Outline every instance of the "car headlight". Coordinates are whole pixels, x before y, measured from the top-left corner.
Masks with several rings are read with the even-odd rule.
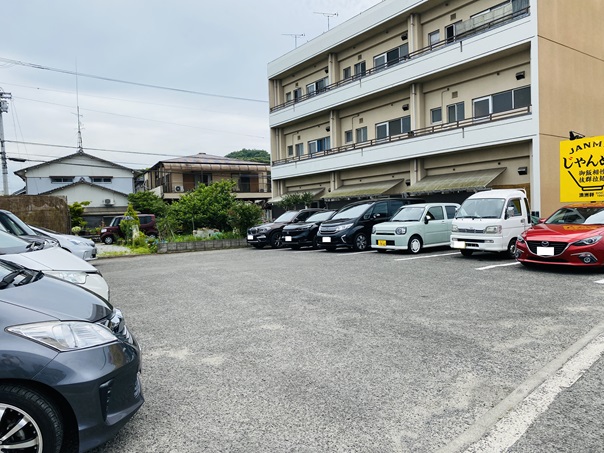
[[[117,341],[117,337],[108,329],[103,326],[97,324],[85,322],[73,321],[68,322],[52,321],[7,327],[6,331],[43,344],[59,351],[68,351],[92,347]]]
[[[407,231],[407,227],[397,227],[395,230],[395,234],[398,235],[405,235]]]
[[[524,238],[521,236],[519,236],[516,238],[518,243],[520,243],[524,244],[525,242]]]
[[[598,236],[595,236],[577,241],[571,245],[580,246],[592,245],[598,242],[602,237],[601,235],[596,235]]]
[[[87,273],[80,271],[67,271],[52,270],[48,271],[42,271],[46,274],[72,283],[81,284],[85,284],[87,279]]]
[[[258,233],[264,233],[270,231],[270,228],[268,227],[259,227],[257,230]]]
[[[343,231],[349,229],[351,226],[352,228],[353,223],[348,223],[350,224],[346,224],[340,225],[335,227],[335,232]]]
[[[499,234],[502,232],[502,228],[501,225],[496,225],[494,226],[489,226],[485,228],[484,233],[487,234]]]
[[[453,224],[452,227],[452,232],[458,232],[459,230],[459,229],[458,225]]]
[[[73,239],[69,239],[69,243],[70,242],[75,245],[83,245],[86,244],[82,241],[77,240]]]
[[[103,233],[107,232],[107,228],[102,228],[101,231],[101,233]]]

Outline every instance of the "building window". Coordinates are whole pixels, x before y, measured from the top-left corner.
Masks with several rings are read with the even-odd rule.
[[[531,102],[530,97],[530,87],[525,87],[498,93],[473,100],[474,116],[476,118],[482,118],[494,113],[499,113],[519,108],[525,108],[529,106]]]
[[[292,98],[292,92],[287,92],[286,95],[286,102],[291,102]]]
[[[302,89],[300,88],[298,88],[293,91],[294,98],[294,102],[298,102],[299,100],[302,96]]]
[[[441,31],[437,30],[436,31],[429,33],[428,37],[429,39],[429,45],[432,46],[436,45],[440,40],[440,32]]]
[[[390,136],[399,135],[410,131],[410,116],[404,116],[406,117],[399,118],[382,123],[376,124],[376,139],[382,139]]]
[[[73,177],[60,177],[54,176],[56,177],[50,177],[51,181],[51,183],[69,183],[73,182]]]
[[[453,104],[447,106],[447,121],[450,123],[465,120],[465,113],[464,102],[459,103]]]
[[[366,63],[367,62],[363,61],[354,65],[354,77],[356,78],[363,77],[366,73]]]
[[[295,156],[298,157],[302,156],[304,153],[304,145],[303,143],[299,143],[295,145]]]
[[[456,33],[456,24],[452,24],[450,25],[445,27],[445,38],[447,43],[451,43],[455,41]]]
[[[195,174],[194,177],[194,183],[196,188],[199,184],[202,184],[206,186],[209,186],[212,182],[212,175],[207,173],[202,173],[200,174]]]
[[[91,177],[91,182],[94,183],[111,183],[112,181],[112,177]]]
[[[442,121],[442,111],[441,106],[437,108],[433,109],[432,108],[430,112],[431,116],[431,124],[443,122]]]
[[[345,143],[351,143],[353,140],[353,131],[351,130],[347,130],[349,131],[345,131]]]
[[[367,127],[363,127],[361,128],[357,128],[355,132],[356,132],[356,143],[365,142],[368,140],[367,130]]]
[[[352,71],[351,67],[347,67],[343,69],[343,79],[348,79],[352,77]]]
[[[319,80],[315,82],[311,83],[306,86],[307,91],[307,95],[311,96],[319,92],[325,91],[325,87],[327,86],[328,78],[326,77],[324,78]]]
[[[531,99],[530,86],[525,87],[514,90],[513,96],[514,108],[523,108],[531,106]]]
[[[329,149],[330,147],[330,137],[325,137],[323,138],[311,141],[308,142],[308,151],[310,155],[314,154],[315,153],[325,151]]]
[[[294,152],[293,145],[288,145],[287,148],[287,155],[288,157],[292,157],[294,154]]]
[[[408,55],[408,42],[398,47],[380,55],[374,57],[374,68],[378,70],[383,69],[387,67],[400,62],[404,58]]]

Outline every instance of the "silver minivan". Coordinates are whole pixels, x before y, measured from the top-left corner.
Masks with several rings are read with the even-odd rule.
[[[388,250],[408,250],[414,254],[419,253],[423,248],[449,245],[451,232],[452,221],[460,205],[455,203],[421,203],[401,207],[388,222],[379,223],[373,227],[371,238],[371,247],[380,252]]]

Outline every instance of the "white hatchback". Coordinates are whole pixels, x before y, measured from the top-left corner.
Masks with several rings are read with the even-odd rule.
[[[380,252],[388,250],[408,250],[414,254],[419,253],[424,248],[450,245],[451,225],[456,212],[460,205],[455,203],[421,203],[403,206],[388,222],[380,223],[374,226],[371,237],[371,247]]]

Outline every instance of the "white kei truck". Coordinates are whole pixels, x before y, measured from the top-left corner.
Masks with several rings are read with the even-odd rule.
[[[450,246],[454,249],[459,249],[462,255],[469,256],[476,252],[492,252],[506,254],[510,257],[515,257],[516,245],[516,238],[525,230],[531,227],[531,213],[525,189],[495,189],[475,193],[466,199],[458,210],[452,224],[452,232],[450,238]]]

